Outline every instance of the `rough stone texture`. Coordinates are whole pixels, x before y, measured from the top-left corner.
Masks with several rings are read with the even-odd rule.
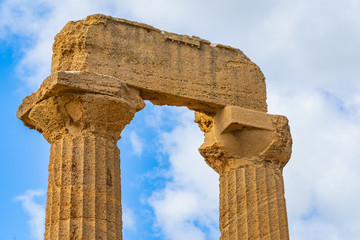
[[[115,77],[139,90],[143,99],[149,100],[158,105],[166,105],[187,106],[191,109],[210,112],[228,105],[233,105],[263,111],[267,111],[265,79],[260,69],[243,54],[240,50],[219,44],[215,45],[203,39],[165,32],[147,25],[101,15],[92,15],[83,20],[75,22],[69,22],[55,38],[53,49],[52,68],[52,74],[61,71],[87,71]]]
[[[115,140],[111,134],[89,132],[76,136],[66,135],[52,144],[50,152],[49,177],[47,200],[45,230],[45,239],[122,239],[121,195],[120,182],[120,153]]]
[[[68,23],[55,39],[52,67],[52,73],[43,83],[38,91],[25,98],[16,115],[29,127],[38,130],[51,144],[49,170],[49,181],[47,198],[45,239],[57,240],[74,239],[122,239],[120,168],[119,150],[116,145],[122,130],[145,105],[143,100],[151,100],[154,104],[184,106],[196,111],[195,120],[205,135],[205,142],[199,149],[206,161],[220,175],[220,222],[221,240],[248,239],[266,239],[285,240],[289,238],[283,185],[282,170],[290,158],[292,141],[286,117],[266,114],[266,95],[264,78],[259,68],[239,50],[221,45],[214,45],[200,38],[164,32],[147,25],[101,15],[92,15],[81,21]]]
[[[220,222],[221,240],[248,239],[289,239],[282,170],[290,158],[292,142],[287,119],[282,116],[278,116],[232,106],[227,106],[216,114],[213,118],[204,114],[196,114],[196,120],[205,134],[205,141],[199,150],[206,161],[220,176]]]
[[[20,105],[16,116],[22,120],[25,125],[31,128],[35,128],[38,125],[29,118],[29,113],[34,107],[34,106],[51,97],[70,93],[93,94],[93,96],[100,94],[107,97],[110,100],[116,101],[125,105],[131,105],[135,107],[135,111],[141,110],[145,105],[142,99],[140,98],[137,90],[130,88],[123,82],[111,77],[87,72],[58,72],[45,79],[40,88],[40,89],[24,99],[22,104]],[[37,130],[42,131],[38,126]]]
[[[262,164],[254,164],[243,167],[239,167],[225,171],[220,174],[220,218],[221,240],[250,239],[256,240],[261,239],[265,240],[289,239],[284,191],[282,174],[279,168]]]
[[[45,229],[45,239],[122,239],[121,191],[120,178],[120,152],[117,146],[121,131],[132,119],[135,113],[145,106],[143,101],[139,96],[136,90],[130,89],[122,83],[118,83],[118,87],[114,94],[110,94],[111,88],[107,89],[108,94],[104,94],[101,88],[93,88],[91,92],[84,78],[76,89],[76,78],[72,76],[74,80],[69,86],[61,85],[66,78],[56,78],[52,76],[46,80],[39,91],[28,97],[24,101],[18,112],[18,116],[22,119],[27,126],[37,129],[51,143]],[[80,88],[81,84],[87,85],[88,88]],[[101,75],[97,80],[101,83]]]

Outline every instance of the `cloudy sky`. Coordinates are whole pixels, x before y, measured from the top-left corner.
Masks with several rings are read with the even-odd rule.
[[[285,187],[291,240],[349,240],[360,239],[360,44],[360,1],[356,0],[222,0],[105,0],[101,1],[89,0],[0,0],[0,102],[1,106],[0,157],[0,239],[21,240],[42,239],[46,198],[49,145],[37,131],[27,129],[15,116],[17,107],[25,96],[35,91],[50,72],[52,38],[69,20],[78,20],[96,12],[145,23],[170,32],[199,36],[213,42],[232,46],[240,49],[261,68],[267,79],[269,113],[286,115],[289,119],[294,141],[292,158],[284,170]],[[193,113],[184,108],[154,106],[147,101],[147,107],[136,115],[132,123],[126,127],[119,142],[122,163],[124,239],[150,240],[154,239],[184,240],[214,240],[219,238],[218,223],[218,177],[205,163],[197,151],[203,140],[203,135],[193,121]]]

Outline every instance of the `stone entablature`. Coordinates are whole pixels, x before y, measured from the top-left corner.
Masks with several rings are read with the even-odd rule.
[[[187,106],[191,109],[207,112],[228,105],[240,106],[245,108],[263,111],[267,111],[265,79],[259,67],[255,64],[240,50],[219,44],[212,44],[206,40],[162,31],[151,26],[130,21],[101,15],[92,15],[83,20],[75,22],[69,22],[55,38],[51,70],[52,74],[65,71],[86,71],[114,77],[139,90],[142,98],[146,100],[151,100],[154,104],[161,105]]]

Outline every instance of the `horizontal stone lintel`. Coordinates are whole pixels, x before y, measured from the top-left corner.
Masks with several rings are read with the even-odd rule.
[[[44,80],[39,90],[25,98],[19,108],[17,114],[19,119],[26,120],[28,114],[33,107],[35,105],[43,100],[66,92],[79,93],[83,94],[86,93],[90,93],[106,95],[114,97],[122,98],[122,95],[127,94],[124,92],[127,86],[123,81],[114,77],[101,74],[84,71],[66,71],[62,72],[58,72],[54,73]],[[162,93],[162,102],[166,98],[168,103],[174,103],[167,105],[186,106],[194,110],[206,112],[210,113],[214,113],[225,106],[214,102],[208,102],[191,99]],[[140,93],[140,96],[151,101],[158,103],[157,95],[153,93],[153,91],[146,89],[138,89]]]
[[[213,44],[206,40],[193,36],[181,35],[160,30],[148,25],[102,15],[93,15],[82,20],[74,22],[69,22],[55,38],[55,42],[53,46],[52,73],[85,71],[113,77],[139,90],[143,100],[149,100],[158,105],[186,106],[194,110],[212,113],[223,106],[230,105],[267,112],[265,78],[259,67],[255,64],[239,49],[220,44]]]

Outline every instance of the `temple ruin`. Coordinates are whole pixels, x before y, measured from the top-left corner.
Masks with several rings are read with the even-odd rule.
[[[287,117],[267,114],[265,79],[260,69],[238,49],[219,44],[213,44],[204,39],[166,32],[147,25],[102,15],[92,15],[81,21],[69,22],[54,39],[51,74],[43,83],[38,91],[25,98],[16,115],[29,127],[40,132],[51,145],[50,155],[45,230],[45,239],[51,240],[80,239],[122,239],[122,218],[120,172],[120,154],[117,143],[125,126],[130,123],[136,112],[144,108],[146,99],[157,105],[185,106],[195,112],[195,120],[205,135],[205,140],[199,151],[209,166],[219,174],[220,186],[220,210],[219,217],[221,240],[248,239],[262,239],[285,240],[289,237],[282,171],[291,156],[292,142]]]

